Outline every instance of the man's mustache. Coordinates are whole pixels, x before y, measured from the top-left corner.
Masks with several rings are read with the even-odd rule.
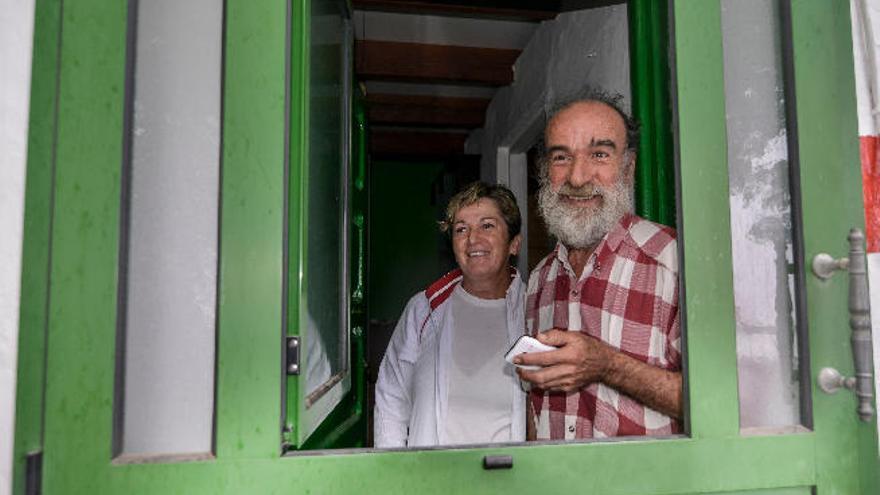
[[[563,195],[577,197],[590,197],[598,195],[604,197],[606,192],[604,188],[598,185],[588,184],[579,187],[575,187],[566,181],[556,192],[557,195]]]

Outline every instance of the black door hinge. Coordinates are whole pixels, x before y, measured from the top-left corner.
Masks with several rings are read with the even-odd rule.
[[[287,375],[300,375],[300,338],[297,336],[288,336],[286,339],[286,355],[285,370]]]

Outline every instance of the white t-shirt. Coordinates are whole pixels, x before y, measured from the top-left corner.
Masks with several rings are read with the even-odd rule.
[[[505,361],[503,357],[508,348],[507,316],[505,299],[480,299],[468,293],[459,285],[454,291],[452,297],[453,337],[451,362],[448,387],[448,405],[445,428],[448,444],[462,444],[504,442],[510,440],[511,417],[511,398],[510,376],[514,371]]]

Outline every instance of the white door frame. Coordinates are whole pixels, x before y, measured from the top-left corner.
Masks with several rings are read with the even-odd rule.
[[[539,138],[544,128],[545,114],[543,105],[535,105],[538,107],[522,113],[520,118],[511,126],[507,134],[499,143],[496,150],[496,168],[495,175],[497,183],[502,184],[510,188],[516,198],[522,217],[522,226],[521,230],[522,240],[518,256],[517,267],[524,281],[528,279],[528,262],[527,258],[528,246],[528,201],[527,178],[528,168],[527,152]],[[534,101],[541,102],[546,101],[543,96]]]

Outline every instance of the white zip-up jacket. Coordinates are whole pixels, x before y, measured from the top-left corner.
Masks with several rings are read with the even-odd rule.
[[[448,404],[448,380],[452,349],[452,314],[450,296],[463,277],[457,268],[411,298],[395,328],[379,370],[375,394],[374,429],[374,447],[434,446],[446,444],[445,421]],[[525,287],[516,271],[506,294],[508,339],[511,346],[524,332],[524,305]],[[525,441],[525,411],[526,397],[520,385],[517,375],[510,377],[511,397],[511,442]]]

